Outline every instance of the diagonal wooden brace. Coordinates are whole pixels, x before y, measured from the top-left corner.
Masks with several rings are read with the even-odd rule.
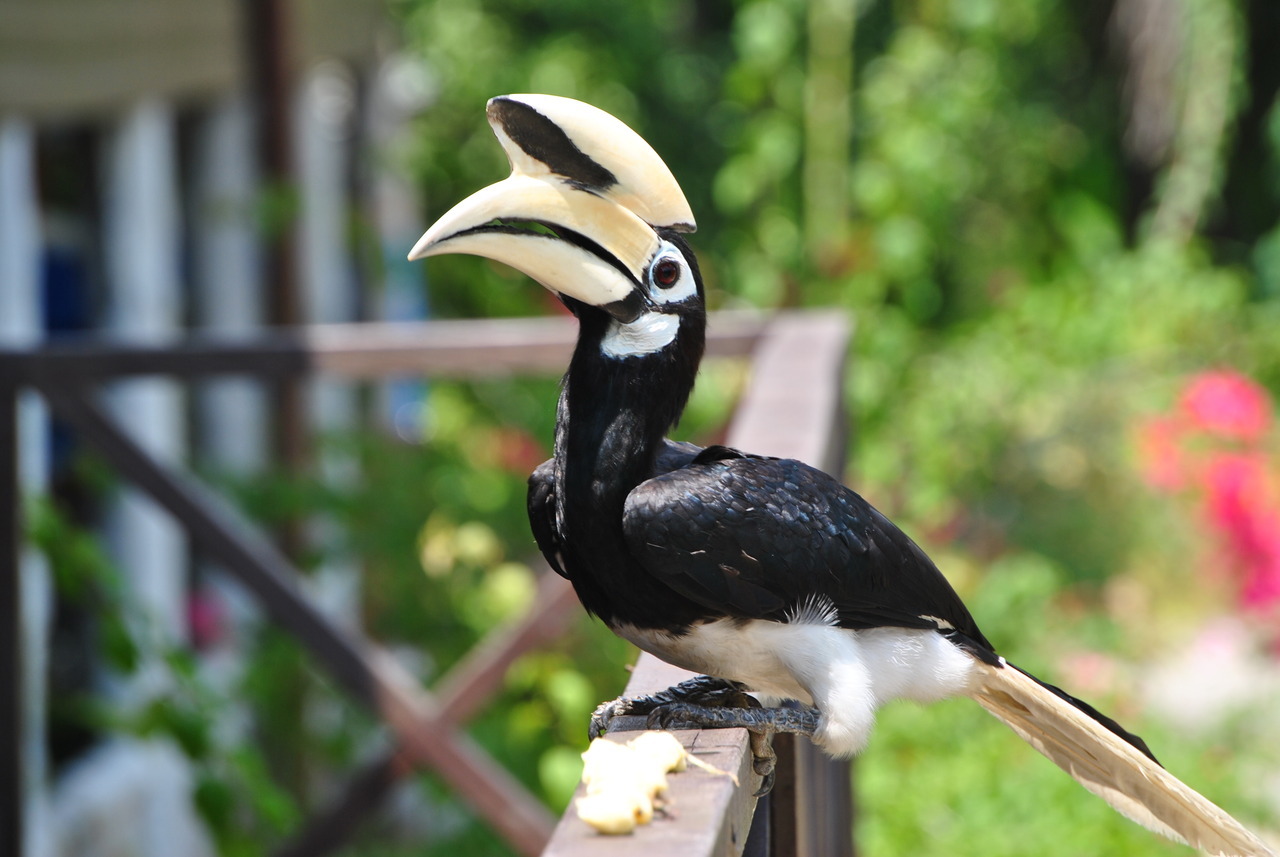
[[[149,456],[92,399],[92,388],[40,384],[39,388],[57,414],[74,426],[125,478],[144,491],[186,527],[192,538],[256,595],[272,619],[294,635],[341,686],[388,724],[405,753],[416,763],[430,766],[524,855],[539,854],[555,823],[549,812],[512,777],[442,713],[439,703],[420,687],[416,679],[374,645],[335,625],[309,602],[294,581],[298,576],[285,556],[191,477],[172,471]]]

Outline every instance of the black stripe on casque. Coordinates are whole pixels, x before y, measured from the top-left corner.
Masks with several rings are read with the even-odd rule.
[[[613,173],[581,151],[563,130],[551,120],[527,104],[513,99],[499,97],[491,100],[488,109],[489,118],[498,124],[516,145],[529,156],[545,164],[553,172],[584,188],[600,191],[606,190],[619,182]]]

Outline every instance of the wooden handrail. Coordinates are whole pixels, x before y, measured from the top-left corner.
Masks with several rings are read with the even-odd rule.
[[[375,380],[404,375],[422,375],[437,378],[478,378],[504,374],[562,373],[566,368],[577,333],[576,321],[566,316],[551,317],[407,322],[323,324],[297,328],[274,328],[252,335],[198,334],[176,340],[122,341],[118,339],[97,338],[51,343],[35,349],[0,348],[0,380],[16,384],[84,384],[141,375],[162,375],[181,379],[226,374],[240,374],[270,379],[320,373],[353,380]],[[708,332],[707,355],[713,357],[747,357],[771,318],[756,312],[736,311],[715,313]]]

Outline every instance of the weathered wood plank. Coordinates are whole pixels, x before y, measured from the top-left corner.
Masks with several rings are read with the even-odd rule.
[[[828,311],[782,313],[771,320],[763,334],[752,360],[752,377],[732,420],[727,443],[754,453],[798,459],[839,476],[843,463],[846,436],[843,402],[844,365],[852,327],[844,314]]]
[[[494,319],[318,325],[307,330],[305,340],[318,370],[350,378],[380,378],[400,374],[425,374],[435,377],[488,377],[498,374],[562,373],[567,366],[577,334],[577,321],[567,316],[520,319]],[[727,312],[713,314],[709,324],[707,351],[709,356],[738,357],[748,356],[768,321],[759,313]]]
[[[571,806],[561,819],[542,857],[580,857],[587,854],[608,854],[612,857],[675,855],[682,857],[734,857],[741,854],[749,831],[756,800],[750,783],[759,782],[751,767],[751,753],[727,730],[682,730],[673,733],[692,755],[721,771],[730,772],[744,785],[736,786],[728,774],[716,774],[691,765],[686,771],[669,775],[669,810],[628,835],[606,836],[599,834],[579,818]],[[609,732],[607,739],[623,743],[641,733],[635,731]],[[586,794],[581,783],[573,799]]]
[[[161,375],[182,379],[216,375],[250,375],[267,382],[303,375],[311,369],[311,361],[298,341],[284,334],[271,333],[258,337],[235,337],[204,335],[146,343],[97,340],[78,340],[72,343],[48,345],[34,350],[0,349],[0,370],[9,373],[20,383],[55,386],[77,386],[130,376]]]
[[[228,374],[250,375],[263,379],[280,379],[316,372],[351,380],[374,380],[400,375],[422,375],[437,378],[482,378],[500,375],[561,374],[567,365],[578,329],[574,319],[559,316],[515,319],[329,324],[268,330],[256,335],[200,334],[146,342],[86,340],[31,349],[0,349],[0,364],[21,383],[80,384],[127,376],[157,374],[180,378]],[[726,312],[712,315],[706,352],[712,357],[743,357],[749,355],[768,320],[755,312]]]
[[[671,807],[669,814],[656,816],[652,822],[625,836],[604,836],[597,833],[577,816],[572,802],[557,827],[542,857],[572,857],[607,853],[612,857],[672,855],[683,857],[725,857],[742,854],[750,828],[761,778],[752,769],[752,758],[743,730],[679,730],[672,732],[692,755],[715,768],[733,775],[714,774],[690,765],[687,771],[669,775]],[[659,691],[695,675],[643,654],[633,671],[626,693],[637,695]],[[617,717],[607,739],[624,743],[645,729],[642,717]],[[586,794],[580,783],[573,800]]]

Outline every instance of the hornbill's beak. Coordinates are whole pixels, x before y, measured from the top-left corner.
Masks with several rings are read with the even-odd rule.
[[[672,174],[651,147],[624,123],[595,107],[567,98],[545,95],[509,95],[490,99],[486,115],[513,166],[511,176],[464,199],[436,222],[413,247],[409,260],[449,253],[480,255],[510,265],[555,292],[606,310],[622,322],[632,321],[640,315],[649,300],[642,285],[661,243],[657,227],[686,232],[695,230],[693,214]]]

